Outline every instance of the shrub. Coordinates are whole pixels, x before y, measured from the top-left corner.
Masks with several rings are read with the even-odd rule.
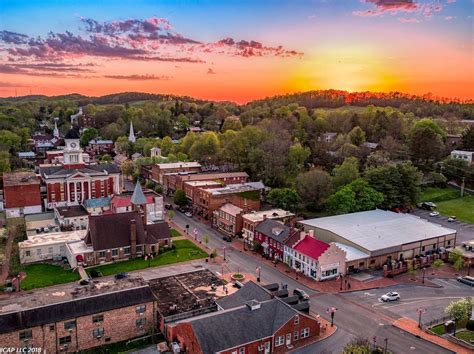
[[[433,267],[435,268],[439,268],[443,266],[444,264],[444,262],[440,259],[436,260],[433,263]]]
[[[97,270],[93,269],[90,272],[90,276],[91,278],[95,278],[99,277],[99,274]]]

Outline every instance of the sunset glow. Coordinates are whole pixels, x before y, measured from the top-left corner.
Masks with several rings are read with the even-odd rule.
[[[383,0],[347,1],[274,1],[268,2],[238,1],[214,2],[200,1],[186,2],[141,0],[116,2],[64,1],[59,7],[55,1],[1,1],[0,6],[0,96],[35,94],[57,95],[74,92],[92,96],[127,91],[177,94],[209,99],[243,102],[275,94],[316,89],[339,89],[351,91],[395,91],[470,99],[474,98],[474,71],[472,17],[474,4],[471,0],[407,1],[388,2]]]

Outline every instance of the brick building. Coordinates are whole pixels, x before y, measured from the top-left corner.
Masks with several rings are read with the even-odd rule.
[[[35,348],[41,348],[45,353],[74,352],[150,334],[154,332],[154,296],[150,289],[143,280],[135,279],[128,281],[109,281],[98,284],[93,284],[77,289],[76,283],[63,288],[63,292],[40,296],[34,293],[25,295],[20,298],[16,297],[10,297],[16,306],[14,310],[2,310],[9,307],[0,306],[0,343],[11,347],[22,348],[26,347]]]
[[[218,209],[214,213],[213,222],[213,226],[222,233],[231,237],[239,236],[238,235],[242,228],[242,214],[244,210],[230,203],[228,203],[223,205]]]
[[[163,175],[169,173],[188,172],[192,172],[197,173],[201,172],[202,166],[197,162],[178,162],[174,163],[164,163],[154,164],[152,170],[152,177],[153,181],[163,186]]]
[[[172,193],[178,189],[184,189],[184,185],[186,182],[203,181],[214,181],[218,183],[222,186],[233,184],[239,184],[246,183],[249,175],[245,172],[212,173],[194,173],[185,172],[181,173],[173,173],[165,174],[163,178],[163,189]]]
[[[5,172],[3,175],[4,197],[4,201],[7,218],[23,216],[28,214],[41,213],[42,209],[41,205],[40,186],[40,180],[37,175],[32,172]]]
[[[194,204],[197,199],[198,201],[198,190],[201,189],[207,189],[218,188],[222,187],[222,184],[216,181],[188,181],[190,182],[185,182],[184,185],[183,189],[185,193],[186,196],[191,203],[192,204]]]
[[[86,150],[86,152],[93,156],[98,155],[109,153],[113,152],[114,148],[114,142],[111,140],[106,140],[94,139],[89,141],[88,145],[85,150]]]
[[[181,349],[194,354],[222,353],[234,354],[255,353],[284,353],[314,341],[320,335],[320,324],[316,319],[298,311],[294,307],[278,298],[266,293],[264,289],[255,284],[250,282],[237,292],[217,301],[218,305],[222,310],[170,324],[167,329],[167,334],[169,341],[175,341],[179,343]],[[255,300],[259,295],[262,300]],[[250,291],[245,289],[251,287]]]
[[[196,196],[193,206],[195,213],[207,219],[211,219],[218,208],[227,203],[230,203],[246,211],[256,210],[260,210],[261,204],[261,194],[265,187],[261,182],[250,182],[243,184],[235,184],[219,188],[197,189]]]
[[[82,150],[79,146],[79,140],[80,136],[77,129],[71,129],[65,137],[66,146],[63,152],[63,163],[56,165],[40,165],[40,172],[42,179],[46,185],[47,193],[46,206],[49,210],[55,206],[77,205],[81,204],[84,200],[94,198],[104,197],[121,192],[120,177],[120,172],[118,168],[115,164],[103,164],[97,165],[87,164],[83,159],[83,155]]]
[[[258,225],[255,229],[254,241],[258,242],[261,246],[261,253],[273,259],[283,260],[285,242],[294,234],[297,233],[297,230],[278,221],[271,219],[267,219],[258,224]]]

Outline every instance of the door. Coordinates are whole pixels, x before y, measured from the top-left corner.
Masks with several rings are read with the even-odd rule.
[[[265,354],[270,354],[271,343],[270,342],[266,342],[265,345]]]
[[[286,346],[290,346],[291,344],[291,333],[287,334],[286,335]]]

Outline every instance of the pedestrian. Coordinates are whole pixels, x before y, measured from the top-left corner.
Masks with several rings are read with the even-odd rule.
[[[347,286],[350,291],[351,286],[349,282],[347,285]]]

